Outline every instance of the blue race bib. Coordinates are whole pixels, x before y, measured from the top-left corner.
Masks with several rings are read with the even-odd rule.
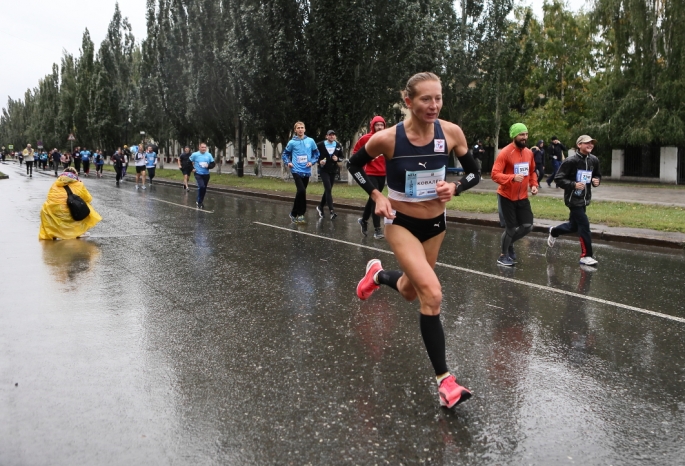
[[[433,170],[411,171],[406,171],[405,186],[405,195],[410,198],[423,199],[432,199],[437,197],[437,182],[445,179],[446,170],[444,166],[442,168]]]

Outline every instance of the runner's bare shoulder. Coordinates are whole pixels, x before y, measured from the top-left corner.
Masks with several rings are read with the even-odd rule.
[[[385,153],[386,159],[391,159],[394,152],[396,129],[394,126],[376,133],[367,141],[365,146],[368,154],[374,158]]]
[[[439,119],[439,121],[442,129],[446,137],[448,145],[450,151],[455,149],[457,156],[462,156],[468,152],[468,147],[466,139],[462,130],[458,125],[448,121]]]

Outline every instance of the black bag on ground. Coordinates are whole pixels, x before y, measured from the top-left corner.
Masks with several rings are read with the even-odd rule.
[[[64,187],[67,193],[67,205],[70,211],[72,218],[77,221],[80,221],[86,218],[90,215],[90,210],[87,204],[81,197],[77,195],[72,192],[69,186],[65,185]]]

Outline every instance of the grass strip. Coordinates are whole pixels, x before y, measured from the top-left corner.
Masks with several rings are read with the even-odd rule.
[[[685,233],[685,209],[677,207],[606,201],[595,201],[588,207],[588,215],[592,223],[614,227],[650,229],[660,231]],[[270,177],[258,178],[254,176],[239,177],[232,174],[211,174],[211,184],[244,189],[254,189],[294,195],[296,190],[293,182]],[[447,209],[473,213],[497,213],[496,193],[475,193],[467,192],[447,203]],[[536,218],[560,221],[568,219],[569,212],[562,200],[548,197],[530,196],[532,208]],[[352,186],[340,182],[334,185],[334,199],[349,199],[366,200],[367,194],[356,185]],[[157,177],[178,181],[183,181],[183,176],[179,169],[158,169],[156,171]],[[311,183],[307,190],[309,195],[323,195],[323,183]],[[135,176],[133,167],[129,166],[128,177]],[[113,167],[106,165],[104,170],[113,171]],[[192,175],[190,180],[194,182]]]

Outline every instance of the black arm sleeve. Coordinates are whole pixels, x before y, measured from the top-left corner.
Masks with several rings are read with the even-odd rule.
[[[456,194],[458,196],[462,192],[475,186],[479,183],[480,179],[478,172],[478,167],[476,162],[471,154],[468,153],[458,159],[464,171],[465,175],[457,185]]]
[[[356,182],[370,195],[376,189],[375,187],[368,177],[363,168],[367,163],[373,160],[368,154],[364,146],[351,156],[347,164],[347,169]]]

